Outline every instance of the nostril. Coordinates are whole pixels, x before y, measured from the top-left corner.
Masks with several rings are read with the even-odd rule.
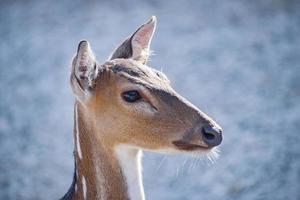
[[[205,138],[208,140],[214,140],[215,139],[215,135],[214,135],[210,133],[208,133],[204,131],[203,133]]]
[[[222,131],[213,126],[209,125],[205,125],[204,127],[203,125],[202,131],[203,141],[209,146],[216,146],[220,144],[222,140]]]

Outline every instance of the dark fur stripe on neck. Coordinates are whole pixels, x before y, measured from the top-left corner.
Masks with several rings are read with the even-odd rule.
[[[77,180],[76,176],[77,178],[76,173],[76,161],[74,164],[74,171],[73,180],[71,185],[68,191],[67,192],[60,200],[72,200],[73,197],[75,192],[76,178]]]

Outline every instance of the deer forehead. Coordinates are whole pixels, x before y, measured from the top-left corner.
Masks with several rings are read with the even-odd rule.
[[[161,72],[143,64],[130,59],[115,59],[111,61],[109,61],[100,66],[100,68],[104,68],[109,70],[109,71],[126,79],[131,83],[141,85],[147,88],[157,88],[168,91],[171,90],[170,82],[166,76]]]

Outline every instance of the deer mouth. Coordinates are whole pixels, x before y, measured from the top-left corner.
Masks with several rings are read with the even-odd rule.
[[[178,141],[171,142],[180,150],[190,151],[199,150],[208,150],[212,148],[201,146],[202,145],[193,144],[183,141],[180,140]]]

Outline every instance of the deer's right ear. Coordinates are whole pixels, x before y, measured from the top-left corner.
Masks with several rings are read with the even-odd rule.
[[[150,52],[150,46],[152,37],[155,31],[156,23],[156,17],[152,16],[150,20],[145,24],[144,24],[133,33],[133,35],[124,41],[113,53],[110,58],[110,60],[117,58],[123,58],[127,59],[130,58],[144,64],[147,62]]]
[[[92,87],[93,86],[96,73],[96,60],[93,52],[88,41],[84,40],[79,43],[76,56],[74,58],[72,64],[71,83],[73,91],[77,97],[79,97],[81,100],[86,96],[88,92]]]

